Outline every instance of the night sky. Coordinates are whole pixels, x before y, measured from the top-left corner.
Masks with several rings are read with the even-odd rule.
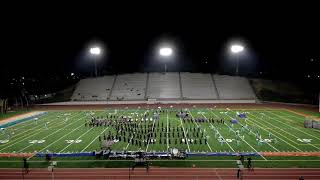
[[[258,5],[202,5],[168,4],[169,8],[155,3],[151,5],[124,5],[112,6],[108,4],[102,5],[98,4],[80,8],[72,5],[68,6],[54,6],[48,5],[37,7],[27,6],[15,7],[9,11],[4,13],[2,25],[2,44],[1,73],[7,77],[11,74],[35,74],[40,75],[56,73],[61,74],[72,72],[89,75],[93,70],[93,64],[85,54],[90,42],[97,41],[104,44],[107,53],[99,62],[99,73],[107,74],[127,72],[136,72],[163,71],[162,65],[155,55],[155,49],[160,42],[171,42],[176,49],[176,54],[172,62],[168,62],[168,71],[177,71],[208,72],[226,74],[232,74],[235,68],[234,57],[228,56],[228,46],[231,41],[240,39],[246,47],[246,53],[240,57],[240,75],[259,76],[270,78],[304,78],[309,74],[315,77],[320,74],[320,29],[319,25],[320,17],[319,10],[312,4],[307,6],[298,4],[291,6],[286,4]]]

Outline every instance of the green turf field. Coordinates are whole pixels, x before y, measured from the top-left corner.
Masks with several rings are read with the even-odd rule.
[[[146,127],[155,127],[156,143],[148,143],[140,145],[134,142],[142,140],[138,137],[133,138],[126,133],[126,141],[122,140],[113,144],[111,149],[120,151],[124,150],[131,151],[142,150],[150,152],[154,151],[161,152],[169,150],[171,148],[176,148],[190,152],[301,152],[319,152],[320,146],[320,131],[313,129],[307,129],[303,127],[304,117],[284,110],[235,110],[217,109],[204,109],[192,108],[187,110],[193,118],[205,117],[204,118],[224,119],[225,123],[200,122],[190,121],[183,122],[175,116],[175,110],[161,112],[159,121],[143,121],[137,120],[136,124],[142,127],[142,131]],[[117,116],[131,116],[140,115],[148,110],[143,109],[128,109],[124,110],[88,111],[51,111],[47,114],[40,117],[37,121],[31,120],[6,128],[6,130],[0,134],[0,153],[39,152],[89,152],[100,149],[99,135],[107,134],[116,135],[116,131],[114,127],[109,126],[95,127],[84,127],[85,121],[90,119],[88,113],[93,111],[95,117],[104,117],[113,114]],[[246,120],[236,118],[236,112],[248,112]],[[239,119],[238,124],[232,125],[229,119]],[[256,132],[261,138],[264,142],[258,143]],[[181,139],[187,139],[191,140],[181,144]],[[251,131],[241,128],[246,125]],[[48,123],[47,130],[45,127],[45,123]],[[235,134],[239,130],[239,137]],[[198,137],[195,132],[199,132]],[[207,138],[207,143],[203,140]],[[179,137],[176,136],[179,131]],[[186,137],[183,137],[183,131]],[[160,132],[162,135],[160,139]],[[200,138],[202,142],[200,145]]]

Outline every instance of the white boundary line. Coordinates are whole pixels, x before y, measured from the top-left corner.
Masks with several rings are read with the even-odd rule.
[[[81,152],[85,152],[83,151],[85,150],[95,141],[97,141],[95,140],[99,138],[98,137],[106,131],[109,127],[105,128],[102,132],[101,130],[101,133],[94,138],[86,147],[81,150]]]

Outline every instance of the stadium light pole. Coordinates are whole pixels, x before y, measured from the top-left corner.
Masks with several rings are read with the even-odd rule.
[[[173,51],[172,48],[168,47],[161,47],[159,50],[159,54],[161,57],[166,59],[172,56]],[[167,71],[167,66],[165,61],[164,66],[165,74]]]
[[[233,44],[233,46],[232,44],[230,48],[232,55],[233,53],[236,57],[236,75],[240,74],[239,73],[239,54],[244,51],[244,46],[239,44]]]
[[[94,60],[95,70],[95,75],[97,78],[97,60],[101,53],[101,48],[97,46],[93,46],[95,47],[91,47],[89,51],[91,56],[92,56]]]

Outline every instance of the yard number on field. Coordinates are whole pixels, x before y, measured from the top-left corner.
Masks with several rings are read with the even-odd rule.
[[[29,143],[34,144],[40,144],[45,142],[45,140],[29,140]]]
[[[70,144],[73,143],[79,143],[83,141],[81,140],[66,140],[66,142]]]
[[[299,139],[301,138],[297,139],[298,141],[306,143],[310,143],[312,139]]]

